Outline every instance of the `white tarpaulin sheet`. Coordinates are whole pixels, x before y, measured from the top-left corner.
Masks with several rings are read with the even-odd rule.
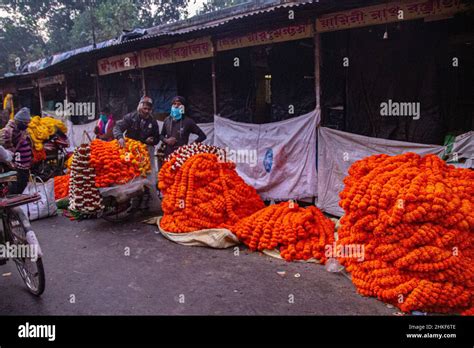
[[[337,216],[343,216],[343,210],[338,206],[339,198],[339,192],[344,188],[343,179],[347,174],[350,166],[356,161],[371,155],[378,154],[396,155],[408,152],[413,152],[421,155],[434,154],[441,156],[445,150],[444,146],[405,142],[375,138],[348,133],[323,127],[319,127],[318,134],[318,202],[317,206],[324,211]]]
[[[230,159],[236,162],[238,173],[247,183],[255,188],[264,200],[273,199],[277,200],[298,199],[315,196],[317,192],[316,147],[316,129],[320,119],[320,112],[315,110],[310,113],[294,118],[278,122],[263,124],[254,124],[242,123],[215,116],[214,131],[214,145],[225,148]]]
[[[66,123],[68,129],[67,136],[69,141],[69,145],[68,151],[73,151],[75,147],[79,146],[83,142],[84,132],[85,130],[92,140],[95,136],[94,129],[98,121],[94,121],[86,124],[78,125],[74,125],[69,119]],[[88,138],[85,138],[84,141],[88,142]]]
[[[86,124],[78,125],[73,125],[71,121],[68,120],[66,123],[68,130],[67,134],[70,144],[68,150],[72,152],[74,148],[80,145],[82,142],[85,130],[91,139],[95,139],[94,129],[97,124],[97,120]],[[205,123],[197,125],[203,130],[203,132],[207,135],[207,139],[203,142],[212,146],[214,139],[214,123]],[[190,135],[190,142],[194,141],[198,137],[195,135]],[[157,121],[159,125],[160,133],[163,126],[163,121]]]

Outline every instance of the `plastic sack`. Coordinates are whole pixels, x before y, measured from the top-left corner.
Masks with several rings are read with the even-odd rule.
[[[238,239],[230,230],[222,228],[206,229],[193,232],[183,233],[173,233],[163,230],[160,225],[161,217],[158,217],[156,222],[161,233],[164,237],[178,244],[189,246],[202,246],[221,249],[240,244]]]
[[[40,195],[41,199],[38,201],[30,203],[26,205],[21,206],[21,208],[28,218],[31,221],[56,215],[57,213],[57,208],[54,195],[54,178],[50,179],[45,184],[40,178],[36,177],[31,181],[29,182],[23,193],[30,195],[37,193]]]
[[[329,258],[326,263],[325,266],[326,270],[329,272],[336,273],[341,272],[344,268],[339,262],[336,258]]]

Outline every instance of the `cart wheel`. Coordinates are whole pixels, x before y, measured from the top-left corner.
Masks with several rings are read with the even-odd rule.
[[[121,222],[125,221],[133,216],[135,210],[130,200],[122,203],[118,203],[115,198],[111,197],[107,197],[103,203],[105,208],[101,216],[104,220],[111,222]]]
[[[22,279],[30,292],[38,297],[44,292],[45,286],[45,276],[43,264],[41,258],[39,258],[35,261],[29,258],[13,258]],[[27,245],[26,235],[27,231],[18,215],[10,210],[7,216],[6,227],[7,238],[14,244],[18,246]]]

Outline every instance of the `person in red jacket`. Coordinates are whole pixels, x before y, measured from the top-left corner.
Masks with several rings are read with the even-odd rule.
[[[97,138],[106,141],[110,141],[114,139],[113,131],[115,123],[113,116],[110,112],[109,107],[103,107],[99,115],[99,119],[96,126],[94,131]]]

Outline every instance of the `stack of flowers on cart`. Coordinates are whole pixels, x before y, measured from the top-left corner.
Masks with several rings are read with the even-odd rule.
[[[183,233],[212,228],[227,228],[252,250],[279,249],[282,257],[287,261],[314,258],[325,261],[324,251],[325,245],[334,242],[334,223],[323,215],[316,207],[301,208],[294,202],[286,202],[266,207],[254,188],[246,184],[236,171],[234,163],[227,161],[224,150],[217,147],[200,144],[184,145],[170,155],[163,165],[159,173],[159,188],[164,196],[162,203],[163,215],[159,226],[168,232]]]
[[[91,151],[90,165],[95,170],[96,176],[95,184],[98,188],[124,184],[135,178],[140,176],[145,177],[151,170],[150,159],[146,145],[138,141],[126,137],[126,144],[124,148],[121,148],[117,140],[107,142],[97,139],[93,140],[90,145]]]
[[[70,171],[69,196],[69,209],[71,213],[71,218],[74,219],[94,217],[103,210],[102,199],[98,190],[98,189],[95,185],[95,174],[94,169],[90,165],[90,146],[83,144],[75,149],[74,156]]]
[[[411,153],[396,156],[380,155],[368,157],[353,164],[349,170],[349,176],[345,178],[340,204],[346,215],[341,219],[338,246],[362,245],[365,251],[363,261],[345,255],[340,260],[352,274],[352,280],[360,293],[367,296],[373,296],[397,306],[405,312],[414,311],[473,314],[474,303],[474,172],[468,169],[454,168],[432,154],[422,157]]]

